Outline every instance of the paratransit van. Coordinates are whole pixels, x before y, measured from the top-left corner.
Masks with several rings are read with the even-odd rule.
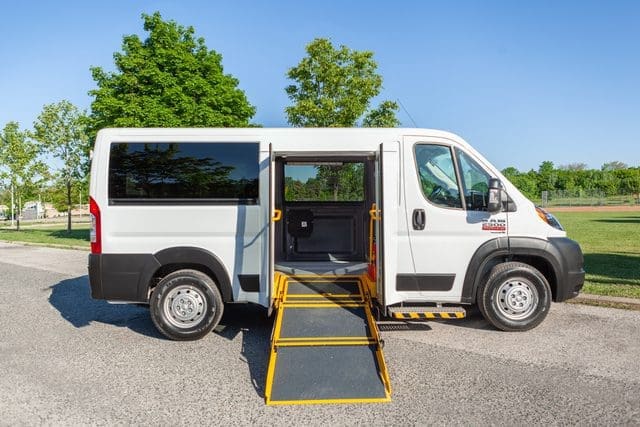
[[[424,129],[334,128],[330,129],[202,128],[194,129],[104,129],[98,133],[92,157],[90,192],[92,222],[89,273],[93,298],[149,304],[152,321],[164,336],[177,340],[201,339],[219,323],[226,303],[257,303],[275,314],[265,396],[268,404],[389,401],[391,390],[376,319],[457,319],[465,317],[465,308],[475,303],[488,323],[504,331],[526,331],[536,326],[546,317],[552,301],[564,301],[577,295],[584,282],[583,257],[578,243],[568,239],[557,219],[528,200],[493,166],[460,137],[447,132]]]

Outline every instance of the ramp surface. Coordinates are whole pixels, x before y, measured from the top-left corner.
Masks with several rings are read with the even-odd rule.
[[[390,400],[390,387],[378,332],[369,305],[370,301],[362,284],[358,278],[328,278],[324,276],[283,278],[279,282],[282,289],[277,294],[281,298],[274,327],[265,394],[267,404],[278,404],[384,402]]]

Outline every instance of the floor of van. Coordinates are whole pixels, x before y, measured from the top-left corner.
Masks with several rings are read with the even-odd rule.
[[[367,262],[324,261],[297,261],[295,262],[278,262],[275,266],[275,270],[291,275],[304,275],[308,274],[327,275],[334,275],[338,276],[345,275],[361,275],[367,271]]]

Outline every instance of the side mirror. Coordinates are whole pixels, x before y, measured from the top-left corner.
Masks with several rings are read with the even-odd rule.
[[[500,212],[502,208],[502,202],[501,198],[502,194],[502,184],[500,180],[496,178],[491,178],[488,183],[489,187],[488,196],[487,211],[492,214]]]

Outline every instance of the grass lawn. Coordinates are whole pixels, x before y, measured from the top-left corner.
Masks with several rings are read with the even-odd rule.
[[[583,250],[585,259],[586,281],[583,289],[584,293],[640,298],[640,212],[560,212],[554,213],[567,231],[569,237],[579,242]]]
[[[66,228],[66,223],[63,224],[47,225],[42,224],[22,226],[20,232],[14,229],[0,228],[0,240],[19,242],[36,243],[48,245],[80,246],[90,248],[89,237],[89,223],[84,223],[72,224],[72,229],[71,233],[67,233]]]

